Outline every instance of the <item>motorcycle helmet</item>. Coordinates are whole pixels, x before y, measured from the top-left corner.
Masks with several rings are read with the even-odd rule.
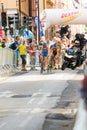
[[[76,39],[80,39],[81,34],[80,33],[76,33],[75,37]]]
[[[80,45],[80,41],[79,40],[75,40],[75,45],[78,46]]]
[[[84,38],[86,36],[82,33],[80,37],[80,38]]]

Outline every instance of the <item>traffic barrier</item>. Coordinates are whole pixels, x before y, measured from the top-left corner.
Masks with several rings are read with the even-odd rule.
[[[33,64],[33,66],[38,67],[40,66],[39,56],[40,52],[39,50],[33,51],[31,49],[30,53],[35,52],[35,64]],[[29,67],[31,67],[32,66],[30,62],[31,57],[29,53],[27,53],[26,58],[27,64],[25,64]]]
[[[0,73],[2,73],[11,71],[15,70],[16,66],[16,62],[15,51],[11,50],[13,49],[7,48],[0,48]]]

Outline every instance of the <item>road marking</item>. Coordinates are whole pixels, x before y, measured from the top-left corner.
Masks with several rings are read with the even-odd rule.
[[[30,104],[36,99],[33,98],[26,104]]]
[[[21,109],[17,110],[20,111],[15,114],[16,115],[18,115],[16,116],[23,114],[21,115],[26,114],[32,111],[32,109],[30,108],[27,109],[25,109],[19,110]]]
[[[47,99],[47,97],[51,95],[51,93],[44,93],[44,95],[42,99],[40,99],[42,100],[38,102],[38,105],[40,105],[44,103]],[[43,93],[42,92],[42,94],[43,94]]]
[[[35,98],[40,96],[40,98],[43,98],[38,102],[37,106],[38,105],[44,104],[43,103],[47,98],[47,97],[51,95],[51,93],[44,93],[39,91],[39,92],[33,94],[30,100],[30,102],[29,100],[27,104],[30,104],[37,99]]]
[[[33,117],[29,115],[28,119],[27,117],[25,121],[24,119],[19,126],[19,127],[23,127],[27,125],[29,122],[29,120],[33,119],[31,118]]]
[[[11,91],[7,91],[9,90],[1,92],[0,93],[0,98],[5,97],[9,98],[10,97],[14,95],[14,94],[16,94]]]
[[[8,123],[5,122],[1,124],[0,127],[1,128]]]

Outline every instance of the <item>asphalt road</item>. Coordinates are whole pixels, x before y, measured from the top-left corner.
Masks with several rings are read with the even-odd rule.
[[[83,77],[83,73],[81,69],[73,70],[67,69],[64,71],[59,70],[53,71],[54,72],[47,74],[49,73],[44,72],[44,74],[40,74],[40,70],[34,71],[23,72],[19,72],[15,75],[10,77],[4,77],[6,78],[0,80],[0,130],[64,130],[70,130],[73,128],[73,124],[75,116],[78,106],[79,97],[79,93],[80,81],[81,81]]]

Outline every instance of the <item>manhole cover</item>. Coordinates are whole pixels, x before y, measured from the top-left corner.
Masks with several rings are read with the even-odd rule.
[[[20,94],[22,95],[14,95],[10,98],[27,98],[33,96],[31,95],[26,95]]]

